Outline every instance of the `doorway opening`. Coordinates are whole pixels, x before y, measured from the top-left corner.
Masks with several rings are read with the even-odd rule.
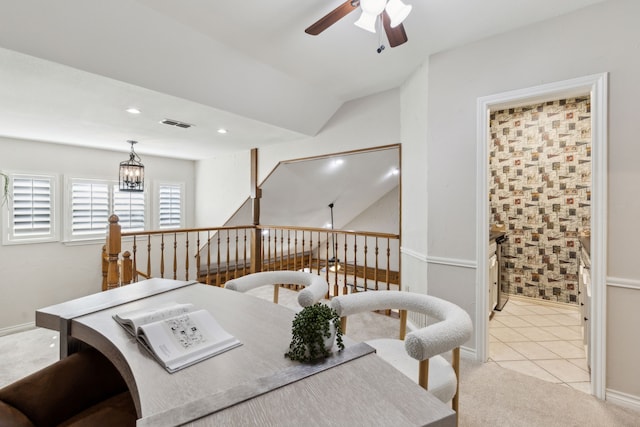
[[[484,97],[478,100],[477,226],[477,260],[489,260],[489,227],[490,221],[489,178],[490,116],[491,112],[547,102],[551,100],[587,97],[591,99],[591,125],[592,147],[591,153],[592,173],[592,185],[590,215],[591,291],[590,311],[591,315],[589,336],[590,340],[589,354],[591,363],[591,393],[599,398],[604,399],[605,375],[605,293],[606,209],[607,79],[606,73],[541,86]],[[490,293],[489,264],[479,261],[477,270],[476,317],[476,347],[478,360],[486,361],[488,357],[489,340],[487,311],[479,308],[489,306]],[[566,298],[573,298],[567,294]]]
[[[590,294],[583,278],[589,272],[580,263],[582,248],[586,241],[585,254],[589,253],[588,236],[590,229],[591,185],[591,117],[590,96],[547,101],[532,105],[491,110],[489,152],[490,261],[489,306],[490,360],[503,367],[590,393],[590,382],[588,352],[588,304],[583,297]]]

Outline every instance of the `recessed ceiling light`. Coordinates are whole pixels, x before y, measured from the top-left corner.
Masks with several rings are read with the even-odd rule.
[[[221,128],[216,131],[221,134],[226,134],[228,132],[227,129]]]
[[[137,108],[133,107],[126,109],[126,113],[127,112],[131,114],[140,114],[141,112],[142,111]]]

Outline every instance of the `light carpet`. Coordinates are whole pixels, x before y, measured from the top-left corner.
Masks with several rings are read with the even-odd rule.
[[[524,427],[640,427],[640,412],[618,406],[563,385],[555,384],[502,368],[494,363],[482,363],[463,358],[461,363],[460,406],[459,427],[493,426]],[[3,362],[0,366],[0,387],[10,383],[58,360],[58,334],[49,330],[37,328],[32,330],[0,337],[0,354]],[[395,337],[398,332],[398,319],[374,313],[350,316],[348,327],[348,337],[360,341],[375,337]],[[279,303],[293,308],[297,307],[296,292],[281,289]],[[264,288],[249,292],[256,296],[267,299],[272,299],[272,289]]]

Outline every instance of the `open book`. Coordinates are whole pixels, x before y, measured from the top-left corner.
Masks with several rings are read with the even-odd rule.
[[[195,310],[192,304],[169,303],[160,306],[116,314],[112,317],[140,342],[167,371],[171,373],[241,345],[240,341],[224,330],[211,314],[206,310]]]

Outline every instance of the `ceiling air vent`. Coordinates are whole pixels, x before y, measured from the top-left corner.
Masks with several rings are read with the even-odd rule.
[[[193,126],[194,125],[170,119],[164,119],[160,122],[167,125],[174,126],[182,128],[189,128]]]

